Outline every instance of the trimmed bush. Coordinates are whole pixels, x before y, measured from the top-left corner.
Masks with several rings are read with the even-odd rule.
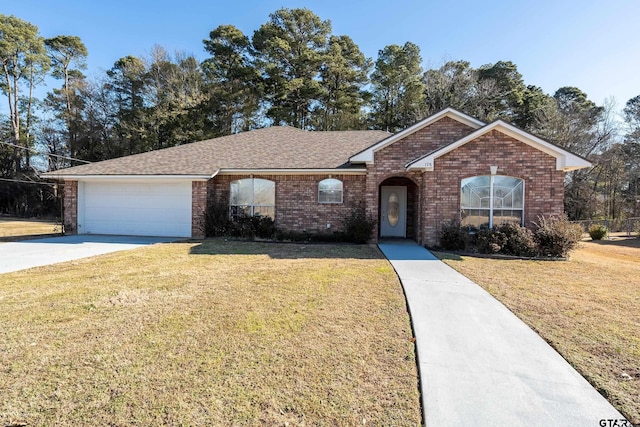
[[[593,241],[594,240],[601,240],[606,237],[608,233],[608,229],[603,225],[599,224],[594,224],[589,227],[589,228],[588,232]]]
[[[219,198],[209,203],[205,215],[205,223],[204,225],[205,237],[218,237],[230,235],[232,227],[231,221],[229,217],[228,195],[224,195]]]
[[[503,232],[498,231],[496,227],[492,228],[482,227],[477,232],[475,240],[478,252],[485,254],[496,254],[501,253],[503,247],[506,243],[506,237]]]
[[[440,245],[443,249],[455,251],[460,250],[464,250],[466,246],[467,233],[462,229],[460,223],[455,220],[451,220],[451,221],[444,223],[440,231]]]
[[[253,216],[255,217],[241,217],[230,221],[229,236],[250,239],[258,238],[267,239],[273,238],[276,232],[274,220],[268,217]]]
[[[534,239],[538,246],[539,255],[553,257],[563,257],[567,256],[569,252],[575,248],[582,237],[583,230],[580,225],[571,223],[566,216],[552,216],[548,217],[540,216],[536,224],[538,228],[534,233]]]
[[[241,217],[234,220],[230,219],[229,214],[228,193],[223,193],[222,196],[209,203],[205,216],[204,232],[206,237],[234,237],[250,239],[258,238],[267,239],[273,238],[276,232],[274,220],[269,217]]]
[[[343,219],[344,235],[345,240],[349,242],[363,244],[369,241],[376,225],[376,221],[367,214],[364,206],[360,204],[360,205],[353,207],[347,216]]]
[[[478,251],[482,253],[511,255],[514,256],[523,256],[528,257],[537,255],[537,248],[533,237],[533,233],[528,229],[517,224],[510,223],[506,223],[494,227],[493,229],[483,228],[478,231],[476,241]]]
[[[509,255],[522,256],[537,256],[537,246],[533,236],[533,232],[530,230],[517,224],[510,223],[506,223],[499,226],[497,229],[506,235],[506,241],[502,248],[502,253]]]

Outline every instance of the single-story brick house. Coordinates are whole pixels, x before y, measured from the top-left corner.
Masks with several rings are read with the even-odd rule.
[[[437,244],[439,229],[445,221],[456,219],[470,225],[515,221],[528,226],[540,216],[563,213],[564,172],[591,166],[587,160],[500,120],[487,124],[449,107],[396,134],[379,131],[305,131],[290,127],[276,126],[50,172],[46,177],[64,182],[64,222],[68,231],[79,233],[203,237],[204,210],[212,200],[226,192],[230,215],[267,215],[273,217],[278,228],[291,231],[328,232],[341,228],[341,221],[356,204],[363,204],[370,215],[378,221],[378,231],[373,237],[406,237],[427,245]]]

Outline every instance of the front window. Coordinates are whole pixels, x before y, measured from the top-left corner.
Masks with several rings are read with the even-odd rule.
[[[507,222],[522,225],[524,216],[524,180],[517,178],[498,175],[489,175],[485,176],[479,176],[463,179],[461,185],[461,225],[478,228],[485,226],[491,227]]]
[[[337,179],[330,178],[320,181],[318,188],[318,203],[343,203],[343,182]]]
[[[230,183],[230,215],[232,219],[236,219],[240,217],[263,216],[275,219],[275,182],[269,180],[254,178],[247,178],[234,181]]]

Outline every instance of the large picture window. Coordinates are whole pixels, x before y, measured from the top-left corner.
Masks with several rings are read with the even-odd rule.
[[[479,228],[485,226],[491,227],[508,222],[523,225],[524,199],[524,180],[517,178],[498,175],[489,175],[485,176],[479,176],[463,179],[461,185],[461,225]]]
[[[256,178],[248,178],[234,181],[230,183],[230,215],[233,220],[239,217],[261,216],[275,218],[275,182],[268,180]]]
[[[330,178],[320,181],[318,188],[318,203],[336,203],[338,204],[343,203],[343,182],[337,179]]]

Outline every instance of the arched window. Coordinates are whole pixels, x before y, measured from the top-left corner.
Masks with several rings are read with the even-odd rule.
[[[318,187],[318,203],[336,203],[338,204],[343,203],[343,182],[337,179],[329,178],[323,180],[319,182]]]
[[[275,219],[275,182],[268,180],[256,178],[249,178],[233,181],[230,183],[230,216],[233,220],[239,217],[264,216]]]
[[[512,177],[499,175],[486,175],[463,179],[461,183],[461,225],[478,228],[485,225],[491,227],[502,223],[509,222],[523,225],[524,199],[524,180]]]

